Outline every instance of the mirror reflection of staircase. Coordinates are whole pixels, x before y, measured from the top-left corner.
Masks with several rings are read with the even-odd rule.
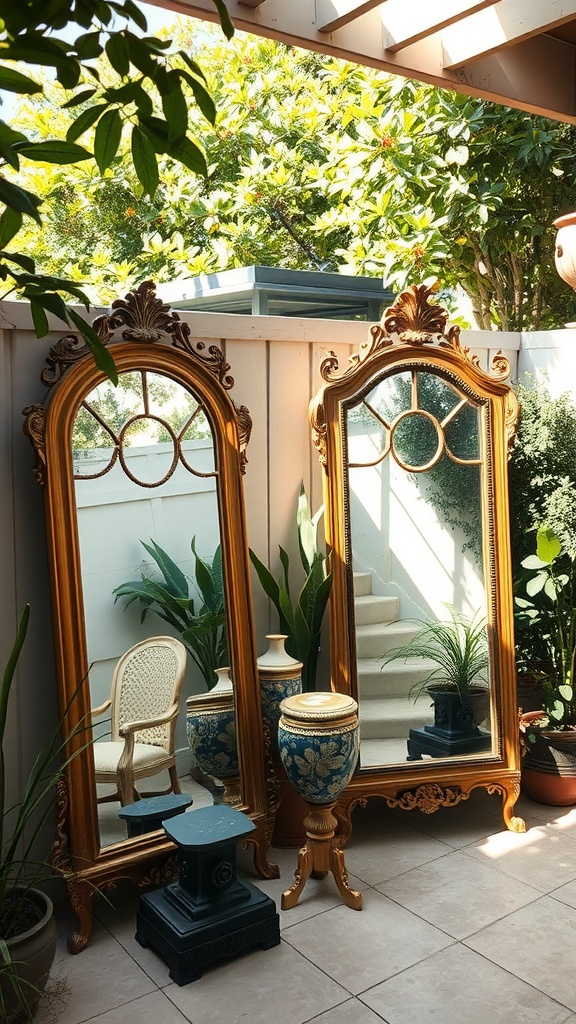
[[[415,703],[409,695],[412,687],[427,676],[435,666],[434,662],[419,658],[408,659],[406,663],[401,659],[383,666],[382,657],[389,651],[406,643],[418,630],[418,624],[399,620],[399,598],[372,594],[373,574],[368,572],[354,572],[354,592],[361,747],[361,763],[363,767],[407,761],[407,740],[410,728],[419,728],[433,721],[430,696],[424,692]]]

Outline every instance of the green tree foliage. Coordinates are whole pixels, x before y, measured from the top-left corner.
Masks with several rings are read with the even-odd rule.
[[[78,281],[90,278],[93,296],[105,301],[148,276],[163,280],[255,263],[380,276],[395,287],[436,276],[447,290],[459,284],[469,295],[479,327],[515,330],[558,326],[571,317],[572,296],[553,269],[554,217],[576,207],[576,182],[572,166],[576,128],[292,47],[270,40],[241,36],[224,45],[218,33],[185,18],[170,30],[179,51],[201,61],[218,114],[203,134],[209,174],[202,178],[161,159],[158,188],[152,196],[131,165],[127,131],[102,175],[92,162],[56,167],[44,190],[49,217],[28,242],[42,266]],[[45,98],[29,97],[20,112],[26,125],[44,139],[55,112],[47,88]],[[60,109],[64,135],[84,107]],[[96,62],[102,83],[112,74],[107,53]]]
[[[8,285],[4,297],[12,291],[29,301],[38,336],[48,333],[47,312],[53,313],[82,333],[102,368],[115,377],[114,363],[88,323],[64,301],[63,294],[88,304],[88,298],[75,281],[37,272],[35,260],[22,249],[20,232],[28,220],[41,224],[42,197],[23,184],[20,177],[29,160],[42,165],[76,166],[94,161],[101,175],[110,167],[124,139],[129,140],[130,160],[142,192],[153,198],[159,183],[158,159],[169,157],[195,174],[208,173],[203,148],[192,132],[198,109],[209,124],[215,121],[216,111],[201,68],[185,50],[175,51],[170,41],[146,35],[146,17],[132,0],[3,0],[0,16],[0,90],[30,97],[44,93],[49,68],[64,109],[72,113],[66,133],[50,132],[42,136],[0,120],[0,278]],[[227,35],[234,34],[222,0],[214,0]],[[104,82],[100,77],[99,62],[105,55],[110,73]],[[89,131],[91,150],[86,146]]]

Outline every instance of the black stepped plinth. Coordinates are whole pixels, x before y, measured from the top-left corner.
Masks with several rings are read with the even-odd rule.
[[[485,752],[491,749],[492,739],[490,733],[475,726],[467,733],[449,733],[433,725],[428,725],[418,729],[410,729],[407,743],[408,753],[407,760],[420,760],[425,754],[435,757],[443,757]]]
[[[166,794],[153,797],[144,798],[125,806],[118,812],[118,816],[126,821],[129,838],[140,836],[161,828],[164,821],[182,813],[193,803],[192,797],[185,794]]]
[[[254,886],[237,878],[236,851],[238,841],[253,831],[255,826],[247,816],[225,805],[220,805],[196,810],[164,823],[165,830],[178,847],[180,862],[179,881],[140,898],[137,919],[136,939],[143,946],[152,946],[168,965],[170,978],[181,986],[200,977],[204,968],[219,961],[235,957],[257,947],[267,949],[280,943],[279,917],[273,900]]]

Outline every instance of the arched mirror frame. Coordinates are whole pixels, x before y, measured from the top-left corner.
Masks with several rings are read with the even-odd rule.
[[[67,756],[73,756],[59,790],[57,835],[53,863],[65,875],[71,904],[79,919],[79,928],[70,941],[72,953],[85,947],[92,929],[92,899],[95,892],[124,876],[142,886],[171,878],[174,872],[174,846],[161,831],[100,848],[93,751],[78,723],[89,722],[91,705],[72,453],[72,427],[82,399],[105,378],[85,344],[74,336],[64,337],[51,349],[41,380],[50,389],[44,403],[26,407],[24,428],[36,452],[35,475],[44,488],[46,526],[59,706],[68,736]],[[235,806],[249,815],[257,827],[248,839],[254,846],[256,868],[263,877],[278,877],[278,869],[266,860],[274,822],[266,769],[253,625],[242,480],[251,425],[248,409],[236,407],[228,393],[234,382],[221,349],[190,340],[188,326],[155,296],[154,284],[147,282],[123,299],[112,303],[112,313],[95,319],[93,328],[112,354],[118,373],[144,369],[164,375],[190,389],[203,406],[213,432],[218,480],[218,498],[229,648],[235,686],[236,731],[239,754],[241,802]]]
[[[333,580],[330,602],[331,688],[358,697],[354,628],[353,579],[350,553],[350,509],[347,487],[345,414],[356,396],[360,398],[381,379],[397,371],[415,369],[436,374],[479,403],[482,413],[484,456],[482,534],[484,577],[486,582],[491,689],[491,721],[495,740],[492,753],[472,758],[434,759],[363,768],[361,764],[339,802],[338,814],[345,839],[350,834],[352,809],[372,796],[382,797],[390,807],[432,813],[440,807],[456,805],[479,786],[502,796],[504,822],[511,831],[524,831],[524,821],[512,813],[520,791],[520,759],[517,716],[508,502],[507,457],[518,419],[518,400],[505,381],[510,371],[509,362],[500,351],[493,358],[490,374],[482,370],[477,359],[459,341],[459,327],[447,327],[447,310],[430,302],[431,290],[420,285],[409,287],[383,315],[382,324],[371,329],[371,338],[351,359],[351,365],[341,374],[333,352],[321,363],[321,374],[326,383],[311,402],[310,415],[313,439],[323,466],[326,542],[329,547]]]

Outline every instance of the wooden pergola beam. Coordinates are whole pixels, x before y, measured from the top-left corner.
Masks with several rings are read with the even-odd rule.
[[[316,28],[321,32],[331,32],[348,24],[374,8],[382,6],[382,0],[315,0],[316,6]]]
[[[450,27],[442,32],[443,65],[445,69],[457,68],[530,38],[541,35],[576,18],[576,0],[550,0],[546,3],[541,0],[500,0],[488,9],[481,11]]]
[[[382,6],[382,18],[384,29],[384,48],[390,52],[396,52],[475,13],[493,5],[498,0],[436,0],[435,4],[427,0],[387,0]]]

